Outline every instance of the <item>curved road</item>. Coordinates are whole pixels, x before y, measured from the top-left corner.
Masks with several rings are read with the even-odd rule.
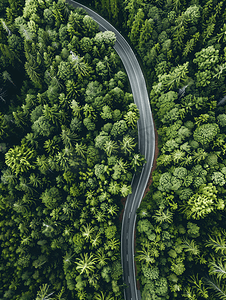
[[[150,106],[148,94],[143,74],[135,55],[127,42],[123,37],[110,23],[93,11],[85,6],[72,0],[66,0],[67,3],[75,7],[83,7],[87,12],[99,25],[99,29],[102,31],[106,31],[106,30],[114,32],[116,36],[116,42],[114,48],[120,57],[127,73],[130,83],[134,100],[140,112],[140,117],[138,121],[138,143],[140,153],[145,156],[147,162],[144,166],[141,173],[134,176],[131,184],[132,188],[132,193],[127,198],[123,216],[121,236],[121,258],[123,270],[123,279],[127,286],[127,287],[124,291],[125,300],[136,300],[141,299],[140,293],[137,291],[136,284],[134,254],[134,234],[136,218],[136,211],[140,204],[148,181],[154,159],[155,143],[154,125]]]

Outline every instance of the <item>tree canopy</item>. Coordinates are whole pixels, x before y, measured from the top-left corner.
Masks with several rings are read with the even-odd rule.
[[[139,112],[133,100],[125,70],[114,48],[116,37],[112,31],[99,32],[98,25],[83,9],[75,9],[62,0],[15,1],[8,0],[0,2],[0,99],[2,104],[0,111],[0,163],[1,167],[0,198],[0,237],[1,243],[0,266],[0,299],[99,299],[105,297],[109,299],[123,299],[123,285],[120,255],[120,231],[119,214],[122,209],[120,199],[131,193],[131,182],[133,173],[140,171],[146,159],[137,152],[137,122],[139,118]],[[109,11],[114,19],[118,19],[117,0]]]

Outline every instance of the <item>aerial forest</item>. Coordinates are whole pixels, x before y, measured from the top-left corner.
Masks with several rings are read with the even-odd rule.
[[[132,192],[131,185],[133,174],[141,171],[146,159],[139,153],[137,122],[140,116],[139,111],[134,103],[130,85],[122,63],[114,48],[116,37],[112,31],[99,32],[97,23],[81,8],[74,9],[63,0],[0,0],[0,300],[71,300],[123,300],[124,298],[120,246],[121,224],[119,216],[123,208],[121,200]],[[181,300],[226,299],[226,78],[226,1],[208,0],[82,0],[81,3],[90,7],[114,25],[127,40],[136,54],[143,70],[150,98],[150,103],[158,137],[158,149],[157,166],[152,175],[152,183],[137,212],[135,259],[142,300],[157,300],[176,299]]]
[[[226,86],[225,82],[226,70],[226,1],[177,1],[126,1],[128,37],[143,62],[150,93],[150,102],[158,134],[158,144],[159,152],[150,190],[138,209],[136,259],[138,270],[138,277],[141,287],[142,300],[179,299],[199,300],[204,299],[226,299],[226,216],[225,212],[226,198],[226,146],[225,142],[226,134]]]
[[[143,200],[137,214],[136,233],[137,237],[135,258],[138,271],[142,300],[185,299],[195,300],[208,299],[226,299],[226,216],[225,212],[226,196],[226,147],[225,143],[226,133],[226,81],[226,1],[180,0],[140,0],[104,1],[92,1],[92,5],[109,19],[121,30],[138,55],[146,77],[154,119],[158,134],[158,151],[157,166],[152,175],[152,182],[149,192]]]
[[[139,111],[134,103],[127,77],[121,62],[113,47],[116,39],[113,32],[99,32],[97,23],[82,9],[74,9],[62,1],[43,0],[23,1],[6,0],[0,2],[0,165],[1,169],[0,194],[0,299],[104,299],[123,299],[123,287],[120,248],[120,235],[121,225],[118,217],[122,209],[121,198],[131,193],[131,183],[134,172],[139,172],[146,159],[137,152],[137,121],[139,117]]]

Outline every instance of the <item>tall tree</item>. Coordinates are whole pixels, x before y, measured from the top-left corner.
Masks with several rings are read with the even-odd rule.
[[[140,33],[142,26],[144,22],[144,14],[143,9],[140,8],[134,18],[134,20],[132,26],[130,34],[129,32],[129,37],[131,41],[134,45],[137,45],[139,41],[140,37]]]
[[[95,267],[96,259],[92,254],[90,256],[88,253],[84,253],[84,255],[80,254],[81,258],[77,258],[77,261],[74,263],[77,265],[76,269],[79,270],[80,274],[83,274],[85,272],[87,276],[88,276],[95,271]]]
[[[34,168],[34,159],[36,156],[36,152],[33,150],[29,148],[25,148],[18,146],[13,147],[15,148],[10,148],[8,152],[5,155],[5,161],[6,163],[17,176],[20,173],[22,173]]]

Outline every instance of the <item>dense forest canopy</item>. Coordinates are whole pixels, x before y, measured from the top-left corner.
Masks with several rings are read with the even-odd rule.
[[[67,6],[63,0],[1,0],[0,5],[0,154],[1,177],[0,190],[0,250],[0,299],[107,299],[124,299],[120,250],[120,225],[118,217],[121,210],[120,199],[131,193],[131,180],[134,172],[140,172],[145,160],[137,150],[137,122],[140,113],[134,103],[126,75],[120,60],[113,48],[116,39],[112,32],[99,33],[97,24],[82,10]],[[208,0],[100,0],[85,0],[81,2],[93,8],[121,31],[133,47],[142,64],[150,94],[150,101],[157,130],[159,154],[151,188],[138,210],[137,231],[136,262],[143,300],[186,299],[196,300],[207,299],[226,299],[226,269],[225,258],[226,230],[225,226],[226,182],[226,111],[225,106],[226,44],[226,1]]]
[[[136,257],[141,288],[142,300],[159,299],[225,299],[226,292],[225,283],[225,242],[226,166],[225,147],[226,127],[225,94],[226,90],[225,79],[226,54],[225,23],[225,16],[226,1],[126,1],[128,36],[139,54],[144,64],[150,88],[150,99],[158,134],[159,154],[157,160],[157,168],[154,172],[151,190],[141,204],[138,213],[137,232],[138,236],[137,253]]]
[[[196,0],[191,1],[177,0],[139,0],[111,1],[103,0],[101,1],[87,1],[124,32],[139,55],[142,62],[150,92],[151,105],[158,134],[159,155],[157,161],[157,168],[153,174],[153,181],[150,192],[142,202],[138,210],[137,231],[137,252],[136,259],[141,290],[142,300],[163,299],[226,299],[225,274],[225,247],[226,159],[225,134],[226,122],[225,97],[226,89],[225,80],[226,58],[226,1]]]
[[[50,0],[14,1],[7,0],[0,3],[0,98],[1,102],[0,115],[0,164],[1,168],[0,199],[0,271],[0,299],[88,299],[123,299],[123,287],[120,251],[120,230],[119,213],[122,208],[119,200],[131,193],[131,181],[134,172],[139,172],[146,159],[137,152],[137,122],[140,113],[133,101],[126,73],[118,56],[113,48],[116,38],[113,32],[99,32],[97,23],[82,9],[72,9],[63,0],[55,1]]]

